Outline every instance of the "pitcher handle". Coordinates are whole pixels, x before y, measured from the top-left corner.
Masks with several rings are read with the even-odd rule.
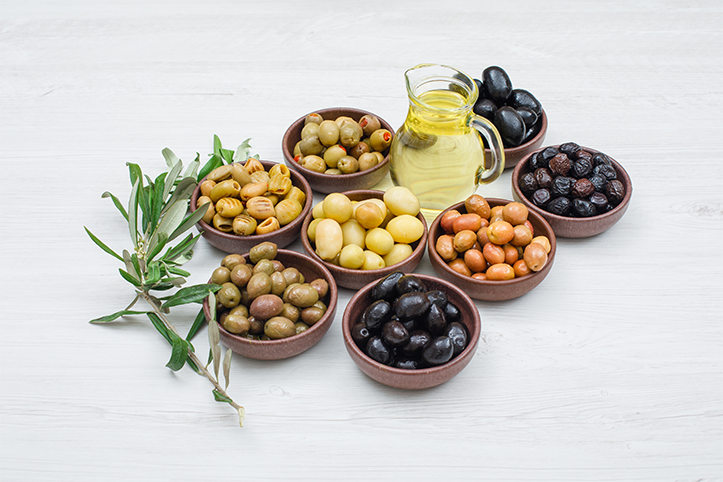
[[[486,140],[492,155],[492,166],[488,169],[483,165],[479,167],[475,179],[476,185],[481,185],[490,183],[498,178],[504,170],[505,166],[505,160],[502,140],[495,126],[487,119],[481,116],[473,115],[470,121],[470,125],[480,132]]]

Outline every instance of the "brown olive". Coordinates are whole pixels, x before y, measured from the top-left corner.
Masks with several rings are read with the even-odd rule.
[[[312,306],[302,309],[300,316],[301,320],[308,325],[311,326],[318,322],[325,314],[325,310],[316,306]]]
[[[482,272],[486,270],[487,266],[487,262],[483,254],[480,250],[474,249],[469,249],[464,254],[464,261],[468,268],[473,272]]]
[[[321,278],[319,278],[310,282],[310,285],[316,289],[319,295],[320,299],[327,295],[329,289],[329,285],[327,281]]]
[[[377,130],[381,128],[381,122],[374,114],[368,114],[361,117],[359,124],[363,131],[364,135],[369,136]]]
[[[473,194],[465,200],[465,208],[468,213],[474,213],[478,214],[481,218],[488,219],[490,215],[490,211],[491,209],[489,204],[485,198],[477,194]]]
[[[477,236],[475,232],[470,230],[464,230],[455,234],[453,240],[454,249],[459,253],[461,253],[471,248],[477,241]]]
[[[531,243],[525,247],[524,254],[524,260],[530,270],[536,272],[543,268],[547,262],[548,256],[543,246],[537,243]]]
[[[230,280],[239,287],[242,288],[246,286],[253,273],[251,266],[245,264],[241,264],[235,266],[233,270],[231,270],[230,276]]]
[[[465,213],[467,214],[462,214],[454,219],[452,224],[452,228],[455,234],[463,230],[471,230],[476,232],[481,228],[482,224],[482,217],[475,213]]]
[[[280,316],[276,316],[268,320],[264,325],[264,334],[270,339],[280,339],[292,336],[296,334],[296,328],[294,324],[291,320]]]
[[[265,294],[257,297],[253,300],[249,308],[249,313],[253,316],[265,320],[269,319],[280,314],[283,308],[283,301],[279,296],[272,294]]]
[[[462,214],[456,209],[452,209],[444,213],[440,221],[440,225],[444,231],[448,234],[454,234],[453,225],[454,220]]]

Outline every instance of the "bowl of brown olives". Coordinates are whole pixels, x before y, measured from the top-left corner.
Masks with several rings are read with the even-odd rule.
[[[264,242],[255,246],[246,254],[230,254],[223,258],[219,266],[213,271],[210,282],[221,285],[221,289],[214,294],[221,343],[244,357],[262,360],[274,360],[288,358],[304,352],[319,342],[333,322],[337,306],[338,289],[333,276],[321,263],[303,254],[290,250],[278,249],[272,242]],[[205,298],[203,307],[207,319],[211,318],[209,299]]]
[[[374,190],[355,190],[342,193],[331,193],[315,206],[307,216],[302,227],[301,242],[307,254],[322,263],[334,276],[339,286],[351,289],[358,289],[373,281],[396,271],[412,273],[424,255],[428,232],[426,221],[419,209],[419,200],[406,188],[396,185],[385,192]]]
[[[371,188],[380,182],[389,171],[389,148],[394,132],[392,126],[382,118],[368,111],[352,108],[337,107],[317,110],[294,121],[283,136],[282,149],[286,164],[293,170],[300,172],[308,181],[314,191],[328,193]]]
[[[313,194],[310,184],[297,172],[290,169],[284,164],[250,158],[244,163],[237,162],[217,168],[199,182],[192,195],[190,205],[193,212],[206,204],[207,213],[197,224],[198,229],[209,244],[227,253],[239,253],[248,252],[250,248],[264,241],[271,241],[283,249],[299,237],[303,222],[312,207]]]
[[[580,238],[594,236],[607,230],[619,221],[628,209],[632,193],[632,182],[627,172],[617,161],[604,153],[572,142],[549,146],[532,152],[514,168],[511,179],[514,198],[523,203],[533,212],[540,214],[551,226],[558,237]]]
[[[432,276],[399,272],[393,272],[381,279],[373,281],[358,291],[346,305],[342,322],[342,332],[345,345],[349,355],[363,373],[380,383],[400,389],[422,389],[434,387],[450,380],[469,364],[476,351],[481,332],[481,322],[479,312],[473,300],[460,288],[448,282]]]
[[[458,286],[473,298],[488,301],[503,301],[523,296],[539,285],[548,275],[554,262],[556,251],[556,237],[551,227],[541,215],[519,202],[483,197],[474,193],[464,201],[451,206],[436,217],[429,230],[428,254],[431,264],[440,277]]]

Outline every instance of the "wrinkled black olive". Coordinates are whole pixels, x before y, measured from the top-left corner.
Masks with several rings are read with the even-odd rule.
[[[593,167],[591,159],[583,158],[578,160],[573,163],[572,169],[574,176],[579,179],[588,177],[592,172]]]
[[[594,185],[595,191],[600,192],[604,192],[606,188],[607,184],[607,179],[600,175],[594,174],[587,179]]]
[[[512,91],[512,83],[506,72],[501,68],[497,66],[490,66],[485,69],[482,74],[482,81],[483,85],[482,90],[484,97],[492,100],[499,105],[503,104]]]
[[[606,191],[607,197],[609,201],[612,205],[616,205],[620,203],[623,199],[625,195],[625,190],[624,186],[622,182],[618,180],[612,180],[607,184]]]
[[[361,322],[357,322],[352,328],[351,333],[352,338],[356,342],[358,346],[363,347],[365,346],[371,336],[371,334],[365,323]]]
[[[385,300],[377,300],[366,308],[362,316],[362,320],[371,331],[374,332],[378,331],[383,325],[385,323],[391,319],[393,312],[391,304]]]
[[[515,108],[526,107],[532,109],[534,113],[540,116],[542,111],[542,105],[535,97],[535,96],[528,91],[523,89],[513,89],[510,93],[506,100],[507,104]]]
[[[461,317],[461,312],[455,304],[450,301],[444,307],[445,316],[448,323],[459,321]]]
[[[551,195],[550,190],[546,189],[545,187],[534,192],[532,198],[532,202],[537,206],[543,208],[548,205],[551,199]]]
[[[592,154],[584,149],[580,148],[575,154],[575,159],[578,160],[586,159],[589,160],[592,164]]]
[[[432,338],[430,334],[425,331],[421,330],[416,330],[409,333],[409,339],[406,345],[401,348],[402,353],[408,356],[414,356],[419,354],[426,345],[430,342]]]
[[[441,336],[433,339],[422,351],[422,361],[429,366],[437,366],[448,362],[452,357],[454,353],[454,349],[451,338],[445,336]]]
[[[450,324],[445,331],[444,335],[451,339],[453,347],[453,356],[456,356],[464,350],[468,343],[468,335],[466,327],[463,324],[456,322]]]
[[[538,189],[538,184],[536,179],[533,173],[528,172],[521,176],[518,182],[519,186],[521,190],[525,195],[529,195],[533,192]]]
[[[579,217],[588,217],[597,215],[595,206],[589,201],[585,199],[579,199],[577,198],[573,200],[572,206],[572,210],[573,214]]]
[[[403,321],[418,317],[426,313],[431,305],[431,303],[424,292],[413,292],[409,293],[405,293],[396,299],[393,306],[394,312],[399,319]]]
[[[551,172],[555,175],[567,176],[572,166],[572,162],[566,154],[561,152],[552,158],[549,162],[549,168]]]
[[[448,301],[447,294],[440,290],[431,290],[426,292],[426,294],[431,303],[440,307],[443,308]]]
[[[389,366],[393,360],[393,352],[390,347],[385,344],[381,338],[375,336],[370,338],[366,346],[365,352],[369,357],[378,362]]]
[[[558,176],[553,179],[552,185],[550,189],[551,195],[554,197],[564,196],[568,196],[571,194],[573,186],[576,180],[574,178],[563,176]]]
[[[407,274],[402,276],[397,280],[396,285],[396,292],[398,296],[407,293],[418,291],[422,292],[426,291],[426,287],[422,280],[416,276],[411,274]]]
[[[572,204],[571,200],[567,197],[561,196],[550,201],[547,205],[547,209],[550,213],[562,216],[567,216],[571,213]]]
[[[511,147],[518,147],[525,135],[525,124],[522,118],[513,107],[503,106],[496,111],[494,117],[494,124],[505,144]]]
[[[498,108],[496,104],[492,100],[484,98],[481,98],[474,104],[473,109],[474,113],[487,119],[494,122],[494,115]]]
[[[534,171],[535,180],[536,179],[538,184],[538,188],[543,188],[547,189],[551,188],[553,179],[552,172],[547,168],[539,168]]]
[[[609,157],[603,153],[598,152],[598,153],[593,154],[592,159],[594,166],[597,166],[603,164],[611,164]]]
[[[609,202],[606,195],[600,192],[594,192],[590,197],[590,201],[595,207],[598,214],[601,214],[609,210]]]
[[[582,178],[577,180],[573,186],[572,193],[573,197],[582,198],[587,198],[592,195],[594,191],[594,187],[592,183],[586,178]]]
[[[390,321],[385,323],[382,329],[382,338],[384,342],[393,347],[405,345],[409,339],[409,333],[405,327],[398,321]]]
[[[569,142],[561,144],[559,148],[560,152],[565,153],[569,158],[574,159],[576,158],[576,154],[581,148],[579,145],[573,142]]]
[[[538,115],[530,108],[526,106],[522,106],[515,109],[522,119],[524,123],[527,128],[534,126],[538,119]]]
[[[593,169],[593,174],[600,175],[605,178],[609,181],[617,178],[617,174],[613,166],[608,164],[600,164]]]
[[[394,362],[394,367],[397,368],[410,370],[414,370],[422,368],[421,362],[415,359],[409,358],[400,358]]]
[[[396,284],[398,279],[405,275],[403,272],[393,272],[376,283],[371,292],[371,296],[373,300],[379,300],[384,299],[390,302],[394,300],[398,295],[396,292]]]
[[[432,304],[424,317],[424,327],[432,336],[441,335],[447,327],[447,321],[443,309],[436,304]]]

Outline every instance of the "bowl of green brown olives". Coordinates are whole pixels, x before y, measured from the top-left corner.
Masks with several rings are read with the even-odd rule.
[[[283,249],[298,238],[305,218],[312,208],[313,191],[304,177],[284,164],[250,158],[244,163],[238,162],[218,167],[201,180],[192,194],[190,205],[193,212],[204,205],[208,206],[206,214],[197,224],[198,229],[209,244],[227,253],[241,253],[249,251],[255,245],[269,240]]]
[[[327,193],[371,188],[380,182],[389,172],[389,148],[394,132],[392,126],[382,118],[370,112],[355,108],[337,107],[318,110],[297,119],[285,132],[282,142],[282,149],[286,164],[293,170],[300,172],[307,180],[315,192]]]
[[[338,288],[332,275],[321,263],[295,251],[279,249],[272,242],[264,242],[255,246],[246,254],[228,254],[212,273],[210,282],[221,285],[221,289],[214,295],[216,302],[216,314],[221,342],[235,352],[245,357],[262,360],[276,360],[296,356],[317,344],[326,333],[333,322],[337,307]],[[203,307],[207,319],[211,319],[209,299],[205,298]]]
[[[481,319],[475,303],[462,289],[444,280],[429,275],[394,272],[379,280],[373,281],[358,291],[346,305],[342,322],[342,333],[346,349],[354,362],[363,373],[380,383],[400,389],[422,389],[434,387],[450,380],[467,366],[475,354],[481,332]]]
[[[413,272],[424,255],[428,233],[426,221],[420,210],[418,198],[408,189],[398,185],[384,192],[375,190],[355,190],[342,193],[330,193],[320,202],[312,208],[302,227],[301,239],[303,247],[308,255],[321,262],[334,276],[339,286],[350,289],[358,289],[395,271]]]
[[[550,146],[532,152],[514,168],[511,178],[514,198],[523,203],[533,212],[538,213],[549,223],[558,237],[583,238],[597,235],[607,230],[618,222],[627,210],[631,199],[633,187],[630,177],[621,164],[601,151],[581,146],[573,142]]]
[[[540,214],[528,209],[523,203],[501,199],[486,198],[474,193],[464,201],[451,206],[437,216],[431,225],[429,232],[428,253],[431,264],[439,276],[461,288],[472,298],[488,301],[505,301],[525,295],[539,285],[548,275],[554,262],[556,251],[556,237],[551,227]]]

